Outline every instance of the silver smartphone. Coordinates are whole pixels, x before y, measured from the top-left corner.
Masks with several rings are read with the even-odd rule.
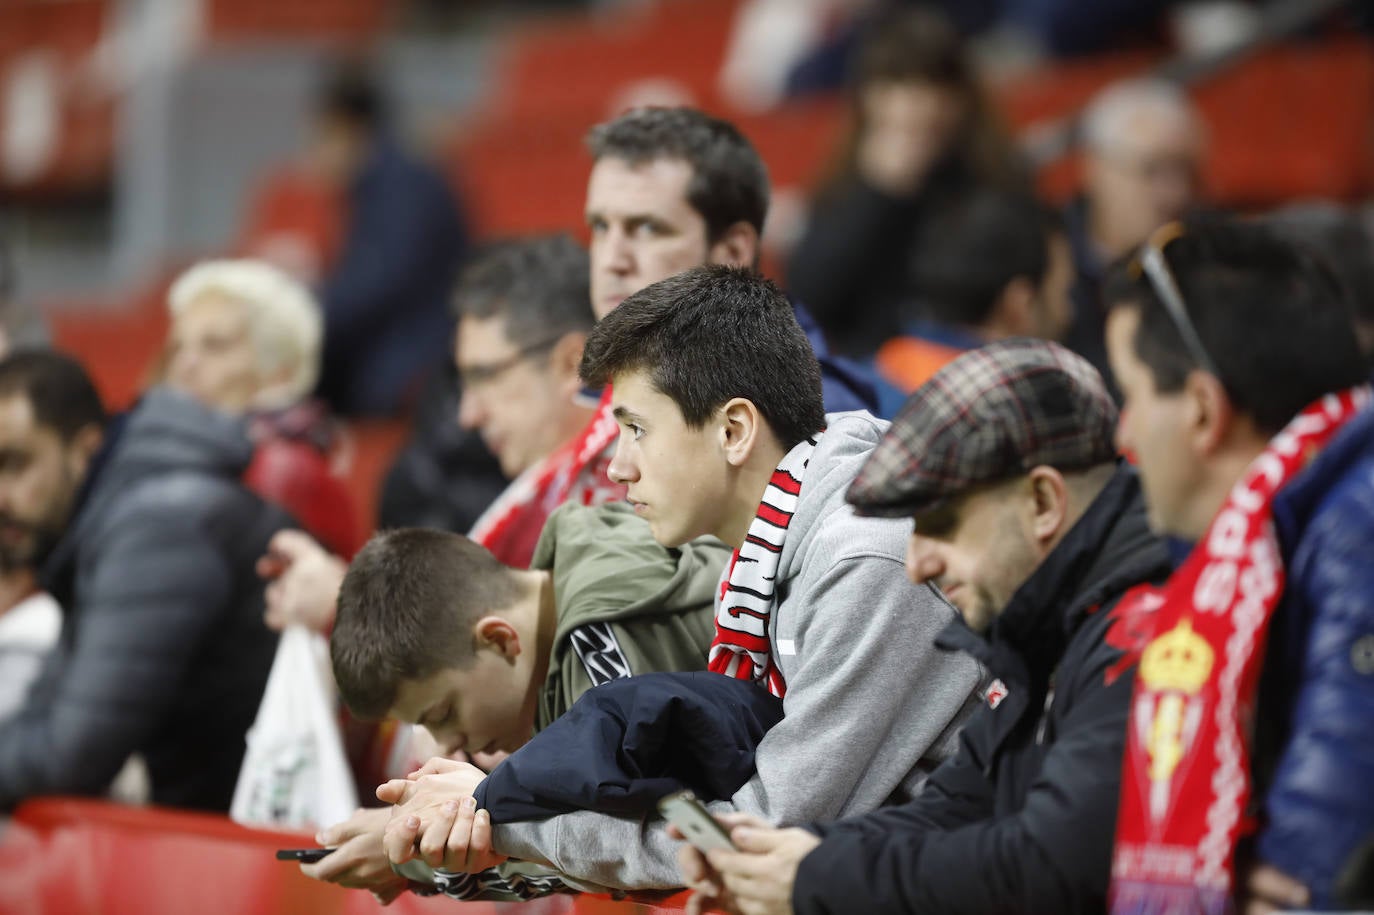
[[[726,829],[714,818],[688,789],[664,797],[658,803],[658,808],[663,817],[680,831],[692,845],[703,852],[715,849],[734,849],[733,844]]]

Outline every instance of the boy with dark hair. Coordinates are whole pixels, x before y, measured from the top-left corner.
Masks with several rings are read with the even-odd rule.
[[[405,528],[376,535],[354,559],[341,588],[330,650],[340,695],[353,713],[367,720],[390,716],[427,727],[443,754],[512,752],[560,716],[585,692],[600,683],[649,671],[702,670],[712,635],[711,606],[728,550],[708,538],[665,549],[650,537],[645,523],[623,504],[595,507],[565,505],[550,516],[528,571],[507,566],[471,539],[445,532]],[[369,889],[385,900],[405,887],[377,854],[381,828],[341,834],[341,847],[305,873],[333,882]],[[513,863],[449,889],[457,896],[516,899],[563,889],[557,877],[540,868]]]
[[[974,660],[936,652],[933,637],[955,614],[931,587],[911,588],[904,580],[905,525],[889,520],[856,518],[843,495],[888,424],[865,413],[822,414],[819,368],[787,300],[772,283],[744,269],[706,265],[646,287],[601,320],[588,339],[581,375],[589,383],[610,383],[619,438],[609,475],[627,485],[630,503],[665,546],[711,533],[737,549],[719,596],[708,669],[780,696],[783,718],[757,743],[754,775],[716,810],[744,810],[785,823],[865,811],[913,794],[933,767],[952,751],[958,726],[974,705],[982,671]],[[680,886],[673,845],[662,825],[583,810],[536,821],[496,823],[490,843],[499,854],[545,862],[582,883],[624,888]],[[455,763],[434,774],[382,786],[379,797],[402,805],[388,829],[386,848],[394,864],[413,858],[418,836],[421,851],[460,869],[495,860],[467,816],[445,811],[444,804],[481,791],[482,772]],[[561,749],[536,739],[502,765],[557,757]]]
[[[352,562],[340,592],[330,651],[341,696],[352,712],[368,720],[389,716],[427,727],[444,753],[513,751],[555,718],[592,685],[638,672],[701,669],[711,634],[710,607],[727,551],[711,540],[693,541],[668,550],[658,545],[628,507],[618,504],[598,507],[566,505],[551,515],[529,570],[507,567],[474,541],[453,533],[406,528],[377,534]]]
[[[1251,896],[1254,909],[1337,905],[1336,880],[1342,866],[1374,830],[1374,752],[1374,662],[1374,417],[1348,305],[1337,279],[1317,258],[1259,225],[1216,221],[1167,225],[1113,272],[1108,288],[1107,346],[1125,401],[1117,444],[1136,454],[1154,528],[1196,545],[1163,590],[1141,598],[1137,625],[1143,635],[1123,779],[1114,866],[1114,911],[1175,909],[1221,911],[1236,890]],[[1251,795],[1262,807],[1253,871],[1238,870],[1236,854]]]

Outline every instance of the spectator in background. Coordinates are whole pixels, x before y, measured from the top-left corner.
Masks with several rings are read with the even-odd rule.
[[[1169,224],[1110,274],[1106,344],[1125,399],[1117,445],[1136,456],[1154,528],[1196,544],[1165,587],[1122,612],[1141,636],[1113,868],[1115,912],[1223,911],[1233,890],[1250,897],[1249,914],[1281,909],[1341,907],[1336,875],[1374,832],[1374,591],[1374,413],[1366,386],[1367,364],[1358,350],[1342,288],[1325,264],[1259,224]],[[1250,875],[1235,850],[1248,839],[1247,798],[1260,807]]]
[[[954,756],[937,769],[919,796],[909,804],[830,824],[782,831],[743,817],[726,820],[742,853],[704,856],[686,847],[679,854],[686,878],[733,912],[802,913],[1091,912],[1105,909],[1110,870],[1110,849],[1134,672],[1113,635],[1116,605],[1136,584],[1167,578],[1170,558],[1163,541],[1150,534],[1138,477],[1115,458],[1116,407],[1098,375],[1084,359],[1052,343],[1020,340],[992,343],[945,366],[907,402],[846,496],[860,515],[912,518],[914,526],[907,552],[907,574],[914,582],[936,582],[963,615],[938,636],[937,646],[978,657],[997,678],[1000,700],[971,717]]]
[[[1374,358],[1374,241],[1364,221],[1352,212],[1338,204],[1325,202],[1292,204],[1268,214],[1266,220],[1277,232],[1326,262],[1344,287],[1354,315],[1356,331],[1363,353]]]
[[[453,193],[440,173],[403,151],[393,132],[380,92],[367,73],[355,66],[342,66],[324,89],[316,116],[312,163],[326,178],[346,188],[348,201],[347,232],[340,257],[324,281],[320,295],[325,317],[324,362],[319,391],[337,412],[347,415],[394,415],[406,409],[423,384],[423,375],[442,360],[453,328],[447,303],[467,242],[463,221]]]
[[[319,306],[306,289],[289,276],[264,262],[249,260],[222,260],[200,263],[182,274],[169,289],[168,306],[172,318],[165,379],[169,385],[220,411],[247,417],[255,451],[244,482],[265,499],[283,507],[332,550],[349,555],[360,545],[361,534],[349,493],[329,467],[337,432],[322,402],[309,399],[319,373],[322,321]]]
[[[927,225],[914,252],[913,272],[924,318],[906,323],[904,335],[884,343],[877,356],[878,371],[904,392],[914,391],[933,374],[965,350],[1010,337],[1033,337],[1058,341],[1068,329],[1072,308],[1068,295],[1073,279],[1072,256],[1062,223],[1055,214],[1029,195],[980,189],[958,201],[937,224]]]
[[[1106,265],[1139,245],[1159,226],[1181,217],[1197,205],[1205,146],[1204,126],[1184,90],[1169,82],[1147,78],[1112,84],[1093,98],[1083,113],[1081,127],[1084,155],[1083,194],[1069,204],[1066,215],[1077,275],[1072,294],[1074,316],[1065,343],[1091,361],[1115,392],[1115,386],[1106,355],[1104,335],[1105,309],[1100,292]]]
[[[44,583],[65,610],[62,636],[22,709],[0,726],[0,810],[39,794],[100,794],[132,752],[146,760],[153,804],[227,811],[245,746],[244,734],[256,715],[277,640],[261,623],[261,593],[252,564],[287,518],[239,484],[253,450],[242,421],[164,387],[151,390],[128,415],[108,423],[92,384],[78,363],[55,353],[19,352],[0,364],[0,540],[11,564],[42,564]]]
[[[789,288],[814,314],[837,351],[866,357],[899,331],[920,291],[912,287],[909,267],[918,238],[926,227],[939,227],[945,209],[980,187],[1018,188],[1025,184],[1025,172],[983,93],[959,37],[945,21],[929,11],[912,11],[877,25],[862,50],[852,99],[853,125],[841,151],[838,171],[817,194],[806,233],[794,251],[788,269]]]

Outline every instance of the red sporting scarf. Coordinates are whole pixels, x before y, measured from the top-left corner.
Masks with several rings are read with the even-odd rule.
[[[1270,510],[1274,497],[1371,397],[1367,387],[1327,396],[1299,413],[1250,465],[1189,557],[1162,588],[1138,587],[1123,598],[1121,614],[1143,628],[1144,638],[1131,706],[1113,859],[1111,911],[1117,915],[1148,913],[1223,913],[1231,910],[1234,886],[1233,856],[1249,794],[1248,726],[1252,717],[1268,623],[1284,592],[1285,574]]]
[[[722,584],[716,611],[716,633],[708,654],[708,669],[737,679],[753,680],[779,698],[785,696],[786,684],[771,651],[769,624],[776,600],[775,591],[777,574],[786,533],[796,509],[805,470],[820,438],[819,434],[812,438],[798,443],[783,459],[771,477],[755,518],[751,523],[743,546],[732,555],[727,580]]]
[[[577,437],[523,473],[509,485],[476,522],[469,536],[492,552],[503,563],[518,568],[527,568],[547,518],[554,509],[569,501],[585,505],[597,505],[623,500],[626,495],[625,486],[611,482],[606,474],[619,430],[610,408],[610,390],[608,386],[589,424]]]

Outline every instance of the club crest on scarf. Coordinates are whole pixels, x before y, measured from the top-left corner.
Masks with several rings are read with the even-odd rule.
[[[1268,625],[1283,593],[1285,572],[1271,515],[1272,499],[1371,398],[1367,387],[1328,396],[1304,410],[1252,462],[1188,558],[1162,588],[1138,587],[1121,600],[1118,638],[1142,645],[1131,705],[1112,870],[1111,912],[1116,913],[1224,913],[1230,911],[1235,879],[1232,861],[1250,791],[1248,739]]]
[[[737,679],[752,680],[779,698],[785,696],[786,684],[772,656],[769,627],[776,600],[776,578],[786,533],[797,507],[804,475],[821,433],[793,447],[774,471],[742,547],[732,556],[726,581],[722,583],[716,614],[716,632],[708,656],[708,669]]]

